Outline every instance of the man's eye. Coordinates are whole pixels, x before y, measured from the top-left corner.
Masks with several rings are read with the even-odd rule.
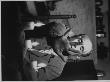
[[[80,38],[78,41],[79,42],[81,42]]]
[[[84,46],[81,46],[80,49],[82,51],[84,51]]]
[[[70,37],[68,35],[67,39],[70,40]]]
[[[82,44],[82,40],[80,38],[78,41],[79,46],[80,45]]]

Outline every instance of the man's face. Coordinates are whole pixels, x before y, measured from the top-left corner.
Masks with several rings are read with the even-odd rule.
[[[70,43],[72,46],[71,47],[72,49],[77,50],[81,53],[85,52],[84,51],[84,46],[83,43],[82,45],[83,41],[81,37],[80,35],[79,37],[78,37],[72,41],[70,41]]]

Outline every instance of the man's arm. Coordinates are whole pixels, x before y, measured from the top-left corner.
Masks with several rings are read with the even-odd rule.
[[[47,66],[42,68],[38,69],[38,72],[35,72],[37,77],[36,77],[39,81],[43,81],[50,80],[54,79],[60,76],[66,63],[67,62],[62,61],[62,60],[59,56],[55,56],[55,57],[50,59],[50,61]]]
[[[67,62],[62,61],[62,59],[58,56],[54,56],[53,58],[52,56],[48,62],[47,66],[37,69],[39,70],[37,71],[33,68],[31,60],[30,62],[26,60],[25,59],[24,70],[25,74],[28,80],[33,81],[45,81],[54,79],[60,76],[66,63]]]

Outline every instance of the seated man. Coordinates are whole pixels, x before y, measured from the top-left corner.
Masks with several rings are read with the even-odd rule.
[[[56,27],[50,31],[51,37],[52,40],[48,40],[50,41],[54,42],[53,43],[52,47],[57,54],[58,55],[61,57],[64,62],[66,62],[66,64],[63,69],[61,76],[56,79],[52,80],[54,81],[55,80],[60,81],[58,80],[62,81],[66,80],[66,81],[70,80],[68,81],[75,80],[95,80],[97,79],[96,75],[96,71],[95,70],[93,61],[81,61],[78,63],[69,62],[66,60],[71,59],[73,59],[73,57],[78,56],[78,58],[81,56],[85,57],[90,55],[92,52],[92,43],[90,39],[87,35],[84,34],[74,35],[75,34],[71,32],[71,29],[67,29],[66,32],[65,31],[64,34],[60,34],[64,32],[60,31],[62,30],[60,29],[59,33],[58,30],[61,26],[57,28]],[[55,32],[57,29],[57,34],[55,34]]]
[[[47,45],[46,37],[45,33],[40,35],[39,34],[39,30],[36,30],[36,38],[34,35],[34,40],[32,34],[30,38],[29,36],[30,36],[29,34],[28,38],[26,34],[24,35],[26,36],[25,40],[26,46],[25,50],[26,48],[25,52],[26,52],[24,55],[24,68],[23,68],[24,70],[25,80],[35,80],[39,81],[43,80],[42,81],[55,79],[56,78],[60,76],[66,62],[63,61],[60,56],[59,56],[53,51],[52,47]],[[46,32],[47,33],[46,31],[42,31],[45,30],[46,29],[43,29],[43,30],[40,30],[41,34],[42,32]],[[25,33],[26,33],[27,33],[26,31],[25,29]]]
[[[28,38],[26,41],[27,45],[29,45],[26,49],[26,53],[24,57],[24,72],[26,76],[27,80],[44,80],[42,81],[47,80],[51,80],[56,78],[60,76],[66,63],[68,59],[69,54],[70,55],[74,55],[73,52],[76,52],[74,53],[77,54],[82,54],[83,51],[77,50],[77,47],[76,49],[72,47],[71,48],[70,42],[71,44],[71,39],[70,39],[74,34],[71,29],[66,29],[62,24],[58,23],[54,23],[56,22],[50,24],[50,26],[52,28],[46,28],[46,26],[43,30],[45,30],[44,32],[47,32],[43,34],[45,35],[43,36],[38,39],[39,35],[37,29],[35,33],[37,40],[37,42],[31,41],[29,37]],[[67,52],[67,54],[62,54],[65,52]],[[44,31],[40,30],[41,33]],[[40,36],[43,35],[42,33]],[[90,52],[89,50],[88,54]],[[72,54],[70,54],[71,52],[72,52]],[[49,29],[47,30],[44,29]],[[49,26],[48,24],[47,26]],[[42,28],[41,26],[40,28]],[[46,36],[47,35],[49,36]]]

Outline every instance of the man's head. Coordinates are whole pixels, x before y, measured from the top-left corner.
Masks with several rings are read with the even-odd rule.
[[[73,41],[71,38],[70,43],[71,47],[75,50],[77,50],[82,54],[84,55],[89,54],[92,50],[92,43],[89,37],[88,36],[83,34],[84,35],[80,35],[76,37],[74,37]]]

